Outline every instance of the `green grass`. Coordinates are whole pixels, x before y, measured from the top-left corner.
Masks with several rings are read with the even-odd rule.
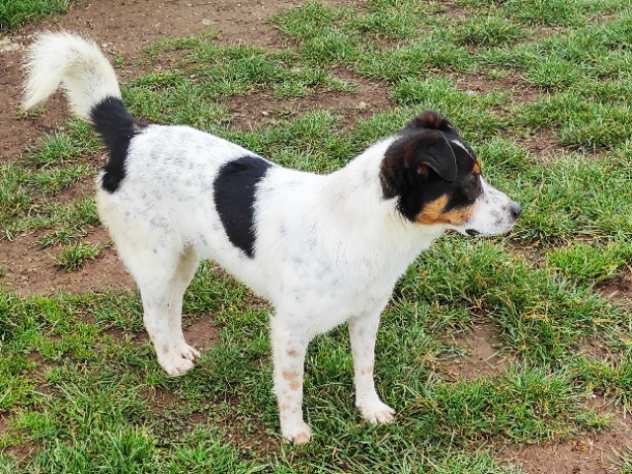
[[[483,46],[494,46],[502,44],[509,44],[525,36],[525,32],[511,21],[506,19],[501,16],[490,16],[475,17],[467,20],[454,28],[455,42],[460,45]]]
[[[548,264],[570,277],[583,284],[598,283],[613,278],[623,266],[632,263],[632,242],[613,241],[603,245],[592,245],[580,242],[573,243],[567,247],[553,249],[546,254]]]
[[[88,261],[93,260],[101,253],[102,249],[101,245],[97,245],[80,242],[78,243],[63,249],[56,258],[56,265],[61,269],[68,272],[76,271],[85,265]]]
[[[230,139],[283,165],[321,173],[340,168],[371,143],[399,129],[417,113],[430,107],[448,116],[478,153],[486,177],[523,204],[524,212],[515,230],[505,238],[478,240],[449,236],[421,256],[399,281],[379,332],[376,367],[378,391],[398,411],[397,424],[374,428],[363,423],[353,407],[352,366],[346,327],[317,338],[308,348],[305,410],[315,436],[309,447],[295,448],[281,443],[272,388],[267,306],[211,264],[202,265],[185,298],[185,326],[209,317],[220,328],[219,341],[204,353],[195,370],[180,379],[170,379],[162,372],[143,333],[141,303],[135,292],[94,292],[21,297],[0,287],[0,417],[0,472],[139,472],[253,472],[520,473],[499,461],[498,446],[562,441],[609,429],[609,418],[586,408],[594,392],[630,412],[632,318],[627,300],[601,296],[600,287],[620,280],[632,267],[632,167],[630,96],[632,19],[628,0],[568,1],[459,0],[456,5],[408,0],[370,0],[360,6],[310,2],[283,11],[270,20],[280,31],[283,45],[277,49],[222,44],[212,35],[164,39],[146,50],[149,66],[170,55],[170,68],[136,76],[123,86],[124,98],[134,115],[155,122],[192,125]],[[4,238],[32,234],[40,247],[54,250],[61,271],[88,270],[102,249],[84,239],[98,222],[92,197],[63,197],[69,188],[96,175],[101,147],[88,126],[72,119],[62,128],[42,137],[20,159],[0,164],[0,226]],[[497,349],[510,357],[506,368],[468,379],[445,375],[445,364],[460,365],[467,352],[458,342],[483,323],[497,332]],[[367,89],[383,95],[389,105],[342,114],[336,98],[360,103]],[[234,101],[257,104],[252,119],[255,129],[238,127],[234,115]],[[542,134],[550,141],[546,155],[531,151],[530,141]],[[304,112],[289,110],[288,102],[309,105]],[[587,340],[600,348],[597,354],[586,355]],[[621,473],[630,471],[629,455],[621,461]]]
[[[632,452],[631,452],[624,454],[620,468],[620,474],[632,474]]]
[[[0,33],[15,29],[25,23],[34,21],[46,15],[65,12],[69,9],[70,0],[0,0]]]

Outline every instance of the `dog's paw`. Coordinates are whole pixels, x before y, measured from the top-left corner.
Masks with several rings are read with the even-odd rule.
[[[301,445],[305,444],[310,441],[311,437],[311,429],[305,422],[301,421],[302,422],[298,423],[291,427],[286,427],[282,432],[284,439],[296,445]]]
[[[358,405],[358,408],[364,420],[374,425],[391,423],[394,419],[395,415],[395,410],[379,400]]]
[[[167,373],[169,375],[173,377],[183,375],[194,367],[194,353],[190,351],[182,349],[183,350],[172,350],[166,353],[158,355],[158,361],[161,366]],[[195,350],[191,348],[190,349]]]
[[[200,356],[200,352],[193,347],[185,343],[183,343],[178,347],[177,352],[184,358],[193,361]]]

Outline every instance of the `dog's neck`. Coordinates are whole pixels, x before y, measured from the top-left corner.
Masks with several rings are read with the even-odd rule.
[[[442,225],[422,225],[408,221],[397,209],[397,198],[385,199],[380,176],[381,166],[386,150],[397,137],[391,137],[371,146],[355,158],[343,168],[327,176],[323,199],[325,199],[334,216],[345,223],[344,227],[350,232],[357,231],[362,235],[363,240],[370,240],[372,236],[380,241],[374,245],[395,245],[407,253],[417,253],[425,248],[446,230]]]

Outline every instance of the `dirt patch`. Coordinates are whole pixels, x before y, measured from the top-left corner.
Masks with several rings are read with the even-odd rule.
[[[620,303],[627,307],[632,305],[632,267],[625,267],[617,277],[601,284],[596,288],[599,293],[606,298],[616,303]]]
[[[435,14],[436,15],[444,16],[449,17],[451,21],[456,21],[460,22],[470,17],[471,13],[467,9],[462,7],[458,3],[449,1],[442,2],[438,2],[438,9]]]
[[[8,431],[9,426],[8,417],[7,415],[0,413],[0,435],[1,435]]]
[[[131,277],[126,271],[123,264],[112,247],[107,248],[93,261],[89,262],[77,272],[66,272],[59,269],[55,264],[54,256],[60,250],[56,248],[42,249],[37,242],[38,238],[34,235],[27,235],[19,238],[12,242],[5,241],[1,243],[0,264],[6,274],[0,280],[0,284],[21,295],[38,294],[50,295],[59,291],[78,293],[97,290],[116,289],[130,289],[135,287]],[[102,228],[91,229],[86,240],[91,243],[106,245],[110,242],[106,231]]]
[[[541,97],[541,91],[523,81],[517,73],[511,72],[504,77],[499,79],[493,79],[488,77],[483,74],[466,74],[452,75],[451,77],[458,89],[474,95],[483,95],[493,92],[510,94],[511,99],[513,103],[522,103],[531,102]]]
[[[345,128],[351,128],[357,121],[370,116],[379,111],[387,109],[391,106],[386,87],[381,84],[357,78],[352,79],[358,86],[358,91],[349,93],[333,92],[323,92],[304,97],[290,98],[279,98],[268,92],[257,93],[245,96],[238,96],[227,99],[227,104],[232,114],[232,125],[238,128],[248,130],[259,128],[263,125],[273,125],[284,119],[303,114],[315,110],[329,109],[336,115],[340,116]]]
[[[453,338],[451,344],[460,350],[466,352],[466,356],[459,358],[451,358],[447,361],[441,361],[440,370],[453,380],[464,379],[473,379],[483,376],[492,376],[504,372],[510,366],[514,359],[500,349],[501,345],[497,328],[486,324],[476,326],[466,334]]]
[[[536,132],[526,137],[516,139],[517,142],[523,146],[541,162],[546,163],[550,162],[560,157],[568,154],[568,150],[560,145],[549,130],[537,130]]]
[[[187,343],[193,346],[201,352],[203,352],[218,343],[219,339],[220,328],[216,326],[208,319],[198,319],[191,324],[187,324],[187,316],[183,314],[183,332]],[[149,338],[145,330],[137,332],[124,331],[118,328],[113,327],[105,330],[103,334],[109,336],[115,340],[124,340],[129,337],[132,343],[139,346],[151,343]]]
[[[88,196],[92,196],[95,192],[95,176],[90,176],[85,178],[84,178],[63,190],[54,196],[54,201],[61,204],[64,203],[68,203]],[[105,163],[105,158],[104,156],[100,158],[102,163]]]
[[[56,362],[45,359],[39,352],[33,351],[27,355],[27,359],[35,366],[30,375],[37,383],[37,387],[36,391],[45,395],[51,395],[54,393],[47,379],[47,373],[60,365]],[[48,340],[61,340],[58,336],[47,335]]]
[[[209,319],[201,319],[184,328],[183,332],[187,343],[193,346],[200,351],[203,352],[217,343],[219,339],[219,333],[220,329],[214,325],[212,323]]]
[[[528,474],[613,474],[618,472],[617,466],[621,455],[632,445],[632,418],[617,412],[613,412],[603,398],[597,397],[588,406],[603,415],[608,413],[612,418],[610,427],[603,432],[587,434],[562,443],[547,443],[508,449],[499,456],[509,464],[520,467]]]
[[[155,386],[142,391],[142,393],[144,398],[148,400],[153,411],[161,412],[175,408],[181,403],[181,399],[171,391],[159,386]]]
[[[620,359],[620,354],[615,352],[613,353],[608,343],[599,335],[594,334],[586,337],[579,342],[577,350],[578,354],[588,357],[592,359],[597,359],[601,361],[615,362]]]

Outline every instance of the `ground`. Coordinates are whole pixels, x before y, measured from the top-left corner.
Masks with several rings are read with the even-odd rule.
[[[629,0],[368,0],[359,2],[146,0],[107,1],[5,0],[0,5],[0,104],[0,387],[0,472],[253,472],[632,473],[632,111],[628,102],[632,88],[632,13]],[[185,300],[186,338],[204,352],[198,366],[183,378],[169,379],[159,368],[144,332],[138,296],[96,216],[92,196],[94,174],[105,160],[103,150],[88,126],[70,118],[60,95],[35,114],[18,110],[23,50],[37,30],[64,28],[89,35],[102,46],[121,78],[126,103],[137,117],[156,122],[190,124],[236,141],[284,165],[323,173],[339,168],[371,142],[399,128],[416,113],[431,108],[448,116],[476,150],[489,179],[523,205],[524,213],[515,231],[505,238],[486,240],[448,236],[419,258],[400,281],[384,316],[377,347],[377,385],[386,402],[398,410],[396,424],[375,428],[365,425],[353,408],[350,353],[344,327],[314,341],[308,354],[305,406],[315,437],[306,448],[282,443],[272,394],[267,318],[270,308],[210,262],[200,269]]]

